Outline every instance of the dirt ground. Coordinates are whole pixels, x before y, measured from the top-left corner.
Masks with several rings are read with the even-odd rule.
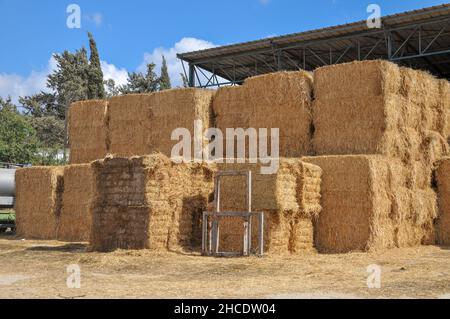
[[[117,251],[113,253],[88,253],[86,244],[73,244],[51,241],[35,241],[21,240],[10,236],[0,235],[0,298],[450,298],[450,248],[432,246],[392,250],[376,253],[356,253],[337,255],[310,254],[302,256],[278,256],[224,259],[205,257],[193,254],[171,253],[159,253],[148,251]],[[381,289],[369,289],[367,285],[367,266],[375,264],[381,267]],[[77,264],[81,273],[81,288],[67,288],[67,266]]]

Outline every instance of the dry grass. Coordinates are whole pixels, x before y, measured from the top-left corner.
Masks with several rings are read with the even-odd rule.
[[[364,298],[437,298],[450,295],[450,250],[433,246],[425,247],[397,249],[375,253],[356,253],[337,255],[282,256],[258,258],[219,259],[172,253],[160,253],[149,251],[117,251],[113,253],[87,253],[85,245],[67,244],[59,242],[21,241],[0,237],[0,298],[224,298],[345,298],[349,297]],[[66,269],[69,264],[78,264],[81,269],[81,289],[67,289],[66,284],[67,276]],[[381,289],[368,289],[366,283],[368,274],[365,269],[372,264],[378,264],[382,269]]]

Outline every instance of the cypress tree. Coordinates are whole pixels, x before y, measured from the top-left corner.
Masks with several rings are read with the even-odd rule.
[[[106,95],[104,87],[103,78],[103,73],[101,67],[100,59],[95,39],[94,39],[92,33],[88,32],[90,51],[89,69],[88,84],[88,95],[89,99],[103,99]]]
[[[166,59],[165,58],[163,54],[162,57],[162,62],[160,78],[160,90],[172,89],[171,88],[171,83],[168,71]]]

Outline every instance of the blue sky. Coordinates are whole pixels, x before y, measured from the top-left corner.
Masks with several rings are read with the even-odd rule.
[[[0,96],[12,95],[15,100],[18,95],[35,93],[45,86],[45,76],[54,68],[54,62],[50,60],[53,53],[76,49],[87,44],[86,32],[91,31],[96,38],[104,68],[105,76],[115,79],[119,83],[125,80],[127,71],[141,70],[145,62],[154,61],[159,65],[161,52],[167,55],[171,74],[174,82],[178,83],[179,64],[174,56],[176,52],[193,50],[296,32],[366,19],[368,15],[365,8],[372,3],[379,4],[384,15],[441,4],[449,1],[421,0],[371,0],[367,1],[333,0],[226,0],[219,1],[193,0],[189,1],[173,0],[158,1],[138,0],[0,0],[0,38],[2,45],[0,51]],[[81,29],[69,29],[66,25],[68,14],[65,9],[73,2],[81,7]]]

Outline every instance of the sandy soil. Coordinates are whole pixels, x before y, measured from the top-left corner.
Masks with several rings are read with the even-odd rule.
[[[432,246],[391,250],[372,254],[357,253],[338,255],[328,255],[310,254],[302,256],[279,256],[224,259],[205,257],[193,254],[171,253],[159,253],[148,251],[118,251],[106,254],[88,252],[85,244],[73,244],[51,241],[26,241],[3,235],[0,238],[0,298],[198,298],[450,298],[450,248]],[[381,289],[369,289],[367,285],[367,267],[372,264],[381,266]],[[69,289],[66,282],[68,277],[67,267],[72,264],[79,265],[81,272],[81,289]]]

